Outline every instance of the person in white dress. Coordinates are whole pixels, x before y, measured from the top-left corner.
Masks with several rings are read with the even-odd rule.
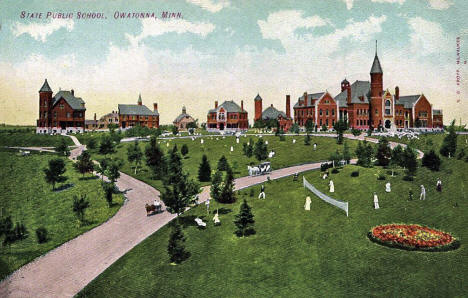
[[[214,224],[216,225],[220,224],[219,216],[218,211],[213,218]]]
[[[377,194],[374,192],[373,200],[374,202],[374,209],[379,209],[379,203]]]
[[[304,207],[306,211],[310,211],[311,198],[308,196],[306,198],[306,202],[304,206]]]
[[[329,192],[334,193],[334,184],[332,180],[330,180],[329,185]]]
[[[317,146],[317,144],[315,142],[313,145],[313,149],[316,150]]]
[[[421,187],[420,200],[425,200],[426,196],[426,192],[424,187],[422,184]]]
[[[391,186],[390,182],[387,182],[385,186],[385,189],[387,193],[390,193],[391,191]]]

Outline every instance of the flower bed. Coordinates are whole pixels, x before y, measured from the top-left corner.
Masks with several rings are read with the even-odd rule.
[[[409,225],[405,224],[388,224],[386,225],[380,225],[373,228],[371,230],[368,234],[369,239],[375,242],[386,246],[391,247],[409,250],[434,251],[446,251],[458,248],[460,245],[459,241],[454,237],[448,233],[423,226],[414,224]]]

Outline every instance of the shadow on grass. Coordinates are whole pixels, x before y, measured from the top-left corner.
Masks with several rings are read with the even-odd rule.
[[[97,176],[87,176],[85,177],[81,177],[78,179],[84,181],[91,180],[95,180],[100,178]]]
[[[68,184],[64,184],[56,188],[54,188],[56,189],[52,191],[56,192],[59,192],[64,191],[74,186],[74,184],[70,183],[66,183]]]
[[[205,217],[206,216],[199,216],[189,215],[187,216],[179,216],[177,220],[175,221],[176,223],[178,219],[178,223],[184,228],[190,227],[191,226],[198,227],[197,223],[195,222],[195,218],[199,218],[203,220],[202,221],[206,222]]]
[[[218,213],[217,212],[222,215],[227,214],[232,212],[232,209],[222,207],[216,210],[214,210],[210,213],[214,214]]]

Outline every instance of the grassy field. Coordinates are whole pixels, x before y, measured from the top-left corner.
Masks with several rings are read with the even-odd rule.
[[[387,138],[391,141],[407,144],[411,145],[412,147],[417,148],[425,152],[433,148],[438,154],[439,149],[442,144],[443,140],[447,134],[426,134],[424,135],[420,135],[418,139],[409,139],[405,137],[401,138],[395,137]],[[457,139],[457,143],[461,146],[468,146],[468,135],[458,135]]]
[[[54,156],[46,154],[33,154],[29,156],[19,156],[12,152],[0,151],[0,210],[2,216],[11,215],[13,222],[22,221],[29,232],[29,238],[16,242],[9,246],[0,246],[0,279],[32,260],[67,241],[99,225],[115,214],[123,203],[123,195],[114,195],[115,206],[109,208],[105,199],[99,179],[89,179],[81,180],[81,175],[76,173],[72,167],[71,161],[67,161],[67,170],[65,174],[69,179],[64,183],[74,185],[61,191],[53,191],[50,185],[46,184],[42,170]],[[82,226],[72,211],[73,195],[86,194],[90,204],[85,217],[91,224]],[[45,227],[48,231],[50,240],[46,243],[40,245],[37,241],[35,230],[40,227]]]
[[[4,128],[0,129],[0,147],[9,146],[32,146],[53,147],[57,146],[63,138],[69,146],[73,145],[73,141],[69,137],[65,137],[60,135],[56,135],[36,134],[35,129],[19,127],[14,128],[10,126],[8,129]]]
[[[266,201],[249,196],[250,189],[242,190],[236,203],[229,205],[212,204],[212,211],[220,207],[221,226],[213,226],[212,220],[213,214],[207,215],[205,205],[194,208],[181,217],[191,257],[179,266],[169,265],[167,248],[170,227],[166,226],[152,235],[111,266],[80,293],[79,297],[306,297],[392,296],[407,297],[460,297],[466,295],[466,276],[468,272],[467,247],[468,231],[466,227],[468,164],[462,161],[444,159],[441,172],[432,172],[420,168],[414,182],[403,181],[403,173],[391,178],[385,169],[378,167],[367,169],[350,165],[331,177],[335,184],[334,198],[349,202],[351,216],[347,217],[343,211],[322,201],[302,187],[302,177],[295,183],[291,177],[266,183]],[[458,250],[440,253],[412,252],[384,247],[369,241],[365,235],[373,226],[387,223],[418,223],[449,232],[460,239],[462,245]],[[255,215],[257,235],[242,239],[234,235],[233,219],[243,198],[247,199]],[[306,178],[320,190],[328,194],[328,180],[321,180],[318,170],[306,173]],[[384,173],[392,185],[392,193],[385,193],[384,181],[377,181],[378,173]],[[208,222],[207,230],[199,230],[192,223],[196,215]],[[420,183],[427,188],[427,200],[418,200]],[[381,208],[374,211],[372,196],[374,191],[378,193]],[[443,178],[443,193],[434,191],[437,177]],[[303,211],[306,195],[312,198],[311,211]],[[409,188],[415,193],[415,200],[407,201]],[[351,171],[360,171],[359,177],[350,177]],[[259,186],[254,186],[255,196],[259,193]]]
[[[189,153],[183,160],[184,171],[188,172],[190,176],[196,179],[198,174],[198,169],[203,154],[206,154],[210,163],[212,170],[215,170],[219,159],[224,154],[233,168],[236,177],[244,176],[248,175],[247,166],[251,163],[258,164],[259,162],[253,157],[249,158],[242,154],[242,142],[248,142],[250,138],[241,137],[239,144],[236,144],[235,137],[225,137],[224,139],[221,137],[205,137],[202,145],[200,139],[193,141],[189,139],[159,140],[161,148],[165,151],[172,148],[176,143],[180,153],[181,148],[185,143],[189,149]],[[273,150],[277,154],[270,160],[273,169],[315,161],[328,160],[331,153],[338,149],[343,152],[343,145],[336,145],[336,138],[322,137],[311,137],[311,145],[308,146],[304,145],[304,136],[287,136],[285,141],[280,141],[278,137],[272,136],[266,136],[262,138],[268,142],[268,150]],[[127,147],[133,145],[133,143],[122,143],[117,146],[117,152],[113,155],[125,161],[122,171],[159,189],[162,187],[162,181],[151,179],[152,173],[146,166],[143,160],[143,167],[135,174],[132,166],[127,159]],[[346,140],[350,148],[350,152],[354,155],[355,148],[357,144],[357,141]],[[97,154],[97,150],[92,151],[93,158],[98,159],[105,157]],[[139,142],[143,153],[147,142]],[[313,150],[313,143],[317,143],[317,150]],[[233,146],[234,151],[230,152],[230,146]],[[255,137],[251,137],[255,141],[259,139]],[[293,139],[297,142],[293,145]]]

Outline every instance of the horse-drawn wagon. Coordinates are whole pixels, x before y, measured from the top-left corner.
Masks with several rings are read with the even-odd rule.
[[[268,174],[272,171],[271,168],[271,163],[269,162],[264,162],[256,166],[248,166],[249,175],[252,176],[256,176],[261,175]]]

